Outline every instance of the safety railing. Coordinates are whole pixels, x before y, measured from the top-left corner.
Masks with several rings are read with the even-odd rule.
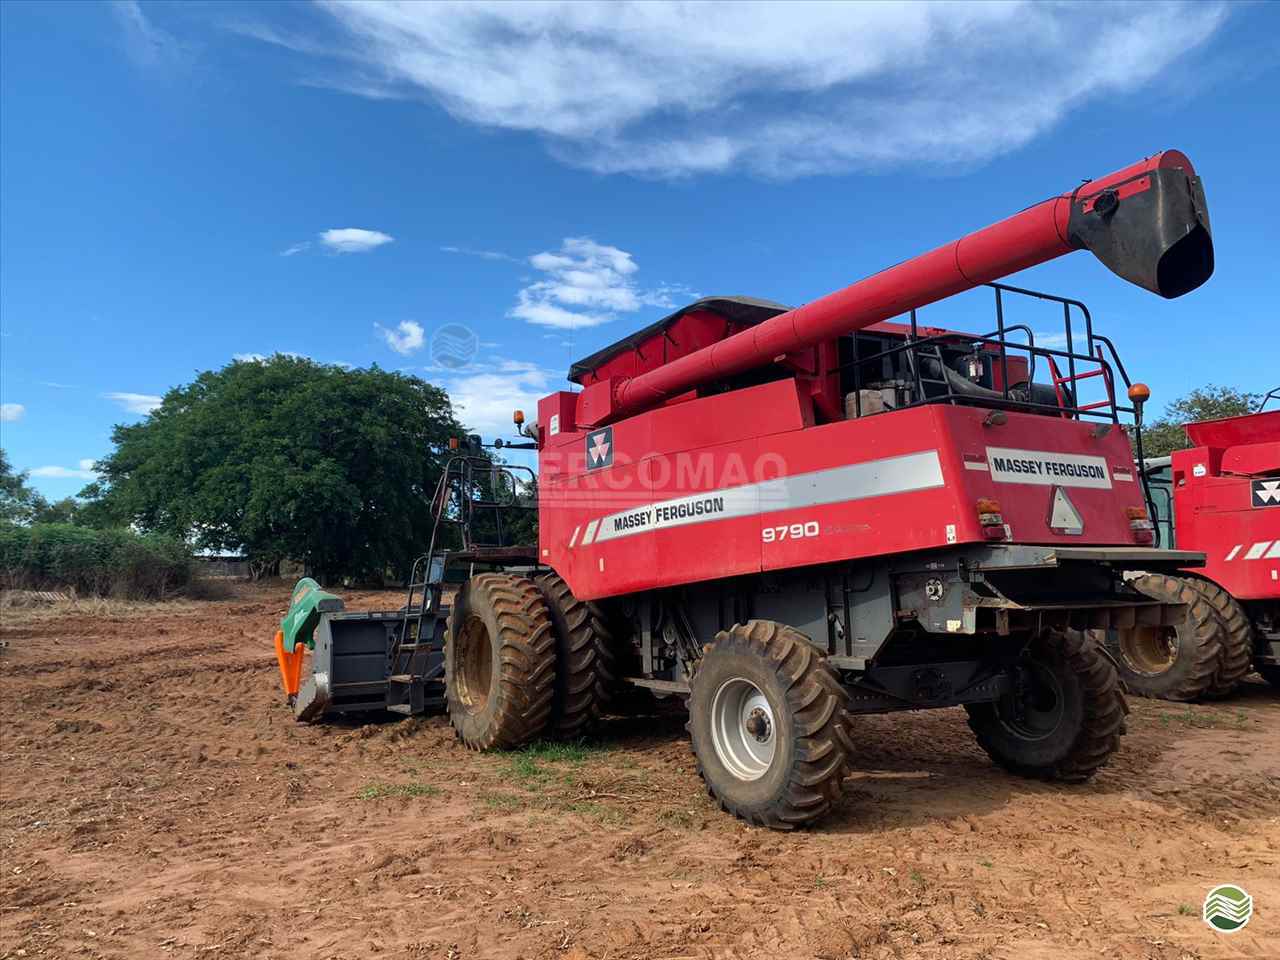
[[[1093,329],[1092,315],[1082,301],[998,283],[985,284],[994,294],[996,329],[982,336],[947,330],[921,335],[917,309],[909,312],[909,329],[902,344],[859,357],[859,334],[852,335],[852,358],[827,372],[851,375],[856,415],[862,416],[862,392],[868,380],[866,369],[901,355],[906,357],[906,368],[912,382],[912,400],[896,405],[895,410],[931,403],[964,403],[1025,410],[1077,419],[1087,417],[1119,422],[1121,414],[1135,415],[1134,407],[1125,403],[1127,392],[1117,396],[1117,378],[1126,388],[1132,383],[1111,340]],[[1035,332],[1025,323],[1007,323],[1005,313],[1007,295],[1023,296],[1062,305],[1063,349],[1035,344]],[[999,387],[957,390],[955,378],[948,372],[941,349],[959,344],[982,353],[1000,368]],[[1035,399],[1034,385],[1037,360],[1045,361],[1055,402]],[[1010,350],[1027,356],[1026,381],[1010,384]],[[1104,398],[1082,403],[1079,398],[1081,384],[1100,377]],[[937,365],[937,377],[929,376],[927,360]],[[1009,339],[1011,334],[1024,333],[1027,342]],[[1015,395],[1010,391],[1026,382],[1024,394]],[[874,333],[874,328],[859,333]]]

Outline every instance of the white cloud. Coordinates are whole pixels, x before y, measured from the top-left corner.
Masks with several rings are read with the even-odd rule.
[[[16,403],[4,403],[0,405],[0,422],[16,422],[22,419],[25,414],[26,410],[24,405]]]
[[[477,249],[459,246],[447,245],[439,248],[442,252],[477,257],[483,259],[498,261],[503,261],[519,263],[519,259],[502,252],[482,249]]]
[[[236,353],[232,355],[234,361],[248,363],[262,363],[267,360],[267,356],[260,353]]]
[[[608,322],[617,314],[637,311],[642,306],[672,307],[672,293],[688,293],[685,288],[665,285],[655,290],[641,290],[632,276],[639,270],[631,254],[616,247],[600,244],[587,237],[565,238],[559,251],[546,251],[530,256],[529,263],[546,277],[528,284],[517,293],[517,301],[507,315],[538,325],[562,329],[575,329],[595,326]]]
[[[515,409],[523,409],[531,420],[536,416],[537,401],[550,392],[553,383],[561,378],[561,374],[522,361],[500,360],[493,365],[496,369],[486,366],[486,371],[444,378],[442,384],[447,391],[459,420],[470,430],[479,433],[487,439],[498,436],[509,437],[513,435],[512,414]]]
[[[1224,2],[1109,3],[1103,18],[1087,3],[669,3],[401,3],[370,0],[322,0],[323,28],[241,31],[317,59],[307,81],[374,98],[431,98],[462,121],[541,135],[556,158],[591,170],[669,176],[745,168],[773,178],[911,164],[936,169],[974,164],[1016,149],[1052,128],[1069,112],[1138,90],[1214,35],[1230,13]]]
[[[401,321],[395,329],[389,329],[376,322],[374,325],[379,334],[391,349],[403,355],[408,355],[420,349],[425,343],[424,329],[421,325],[413,321]]]
[[[280,252],[280,256],[285,257],[289,257],[308,250],[311,246],[311,241],[303,241],[291,245]]]
[[[78,468],[71,468],[54,465],[43,466],[34,468],[30,471],[30,475],[34,477],[68,479],[72,478],[90,480],[97,478],[97,473],[94,469],[95,460],[91,459],[81,459],[78,463]]]
[[[1052,349],[1065,349],[1067,345],[1067,337],[1065,332],[1036,332],[1034,335],[1034,341],[1036,346]],[[1078,349],[1082,338],[1076,337],[1076,345]]]
[[[143,66],[156,66],[168,63],[177,63],[185,57],[183,46],[173,35],[154,25],[142,10],[137,0],[115,0],[111,5],[117,21],[123,32],[126,50],[135,62]]]
[[[128,412],[142,415],[149,414],[160,406],[163,399],[159,396],[125,392],[108,392],[102,396],[117,403]]]
[[[380,231],[357,228],[328,229],[320,233],[320,242],[331,251],[344,254],[366,252],[394,241],[393,237]]]

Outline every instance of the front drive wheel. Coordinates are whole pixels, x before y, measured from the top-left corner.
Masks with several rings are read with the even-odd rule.
[[[556,671],[555,637],[549,611],[537,586],[527,578],[518,575],[489,573],[474,575],[458,590],[449,616],[445,646],[446,699],[450,721],[465,745],[476,750],[514,748],[540,736],[546,728],[551,714]]]
[[[710,794],[725,811],[754,824],[784,830],[812,823],[827,813],[840,797],[849,754],[846,707],[847,697],[834,670],[803,633],[773,621],[753,620],[720,632],[706,648],[691,684],[689,729],[699,772]]]
[[[1208,694],[1214,687],[1222,666],[1224,626],[1220,617],[1205,595],[1188,578],[1158,574],[1146,574],[1133,581],[1133,586],[1145,595],[1169,604],[1185,605],[1185,614],[1178,624],[1163,626],[1142,626],[1116,631],[1115,654],[1120,676],[1129,692],[1147,697],[1178,701],[1192,701]]]
[[[1092,776],[1118,748],[1128,710],[1113,665],[1089,635],[1077,631],[1059,634],[1045,633],[1033,639],[1013,669],[1013,690],[994,702],[966,705],[970,725],[980,745],[996,763],[1016,775],[1045,780],[1082,781]]]

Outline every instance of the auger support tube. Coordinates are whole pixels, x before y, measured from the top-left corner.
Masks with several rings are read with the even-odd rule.
[[[1087,249],[1119,276],[1166,298],[1178,297],[1202,285],[1213,272],[1213,248],[1203,188],[1188,157],[1170,149],[1037,204],[1013,216],[975,232],[633,378],[612,383],[612,399],[587,426],[616,420],[659,404],[702,383],[720,380],[770,363],[782,357],[1080,249]]]

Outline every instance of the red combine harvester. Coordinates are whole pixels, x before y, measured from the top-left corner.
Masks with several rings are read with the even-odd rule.
[[[1114,664],[1093,636],[1180,623],[1187,606],[1151,599],[1124,582],[1124,570],[1174,571],[1203,563],[1203,554],[1157,549],[1120,415],[1138,413],[1146,389],[1134,384],[1125,406],[1125,369],[1082,303],[996,284],[1005,275],[1086,248],[1119,276],[1169,299],[1192,291],[1212,275],[1213,251],[1203,190],[1188,158],[1168,150],[796,309],[748,298],[705,298],[572,366],[569,378],[582,388],[542,398],[536,423],[516,423],[539,453],[539,544],[526,552],[497,538],[483,544],[464,532],[464,549],[422,558],[405,609],[394,614],[351,614],[302,584],[276,643],[299,716],[310,719],[380,703],[406,714],[442,698],[462,742],[480,750],[583,730],[621,687],[686,698],[699,772],[721,807],[753,823],[784,829],[816,821],[834,804],[859,741],[853,714],[964,705],[978,742],[1002,767],[1030,777],[1081,782],[1091,776],[1117,748],[1127,712]],[[994,290],[995,330],[977,337],[919,325],[917,309],[982,284]],[[1038,346],[1029,327],[1005,322],[1007,302],[1026,295],[1062,308],[1065,347]],[[441,600],[446,571],[462,564],[468,573],[449,610]],[[313,677],[297,692],[302,643],[314,644]]]
[[[1265,411],[1266,400],[1257,413],[1189,424],[1185,428],[1193,447],[1145,463],[1146,479],[1161,544],[1203,551],[1208,559],[1202,568],[1173,575],[1152,573],[1133,581],[1140,590],[1154,598],[1187,604],[1190,616],[1179,626],[1131,632],[1114,640],[1120,674],[1132,692],[1176,701],[1228,695],[1253,668],[1272,684],[1280,688],[1280,410]],[[1280,397],[1280,388],[1267,396]]]

